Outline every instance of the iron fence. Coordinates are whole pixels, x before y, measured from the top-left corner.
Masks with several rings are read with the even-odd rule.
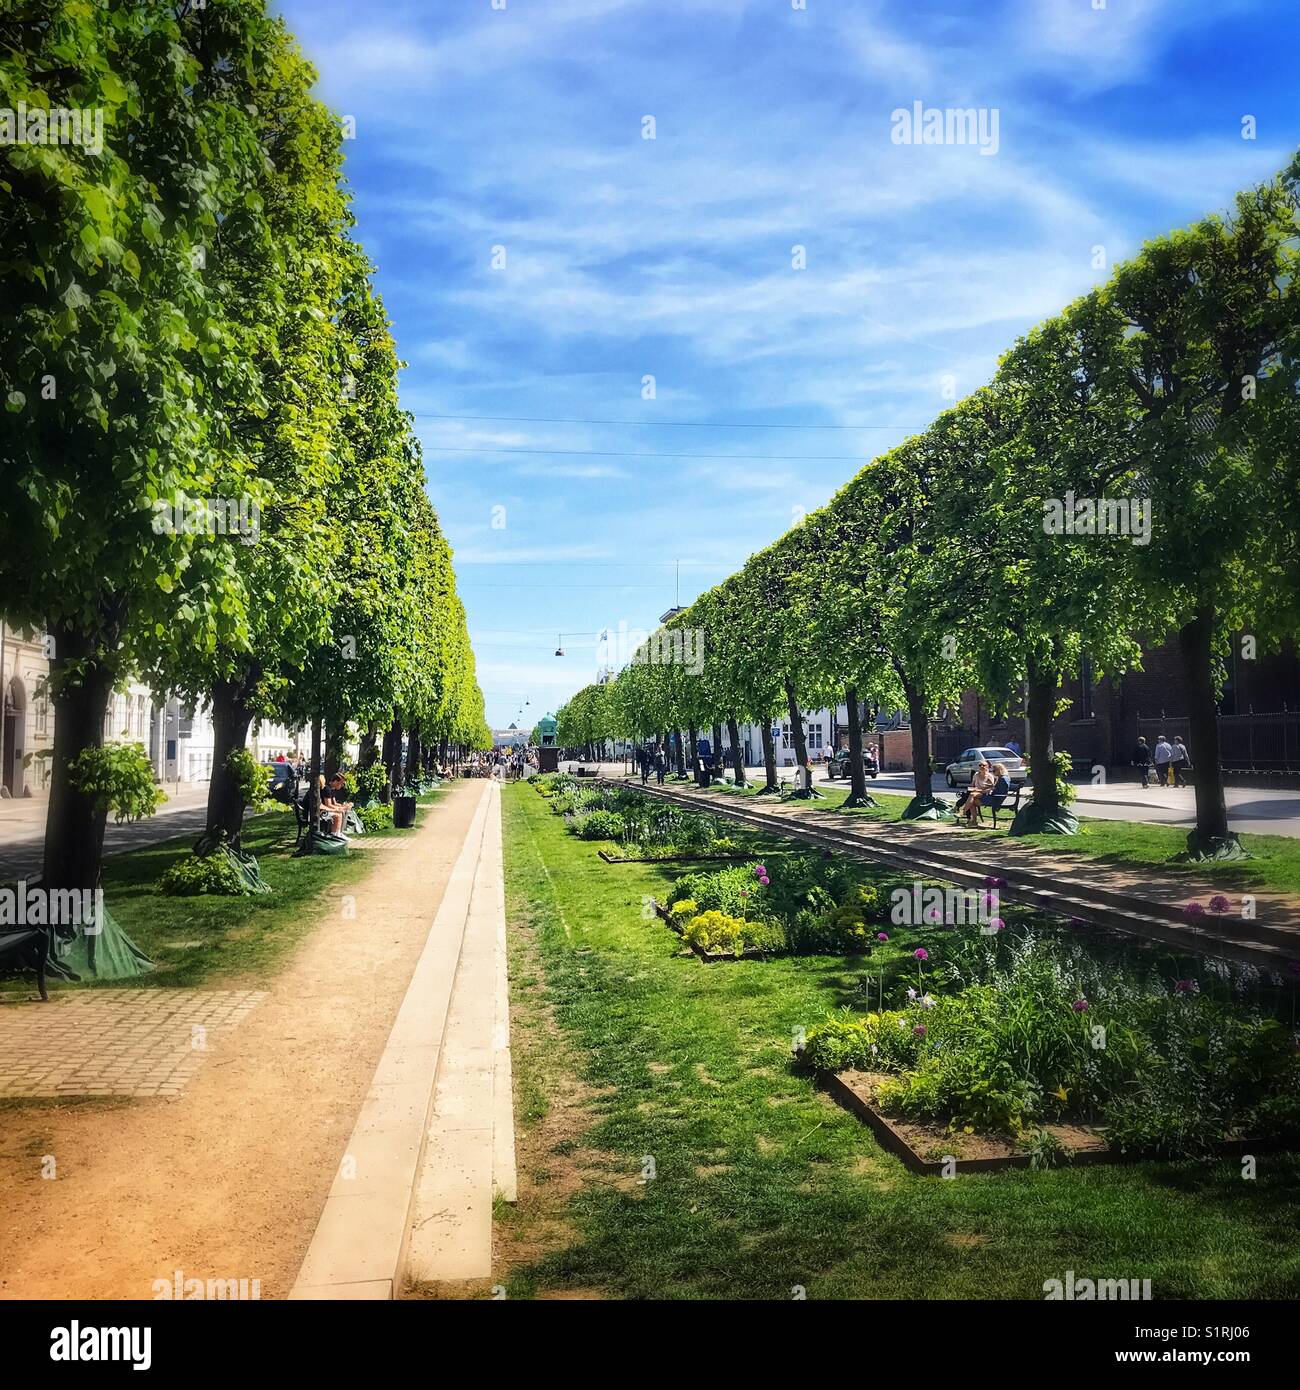
[[[1221,714],[1217,717],[1222,767],[1230,770],[1260,772],[1300,772],[1300,711],[1284,709],[1280,712],[1227,715]],[[1187,744],[1193,768],[1197,761],[1197,751],[1189,736],[1189,720],[1185,717],[1147,717],[1138,715],[1137,730],[1152,747],[1161,733],[1172,739],[1180,735]]]

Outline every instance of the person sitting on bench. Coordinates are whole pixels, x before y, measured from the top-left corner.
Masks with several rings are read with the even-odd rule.
[[[978,821],[981,807],[987,806],[993,813],[996,823],[996,812],[1011,792],[1011,786],[1005,765],[999,762],[991,764],[990,772],[994,779],[993,784],[974,801],[975,811],[972,823]]]
[[[335,772],[321,791],[321,809],[322,817],[329,816],[332,833],[341,836],[347,813],[352,807],[352,803],[345,800],[344,777],[341,772]]]
[[[972,777],[968,792],[958,803],[958,814],[967,826],[974,826],[977,822],[980,802],[984,794],[992,789],[996,779],[987,760],[981,760],[976,771]]]

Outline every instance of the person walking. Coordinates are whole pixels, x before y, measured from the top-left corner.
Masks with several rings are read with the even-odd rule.
[[[1142,787],[1145,789],[1149,787],[1152,760],[1151,751],[1144,736],[1139,736],[1137,744],[1133,750],[1132,759],[1133,766],[1140,771]]]
[[[1170,784],[1169,769],[1173,754],[1173,749],[1166,736],[1162,733],[1158,738],[1153,754],[1153,759],[1157,784],[1162,786]]]
[[[1190,757],[1183,739],[1179,736],[1175,736],[1170,765],[1170,770],[1174,785],[1180,787],[1187,787],[1185,774],[1190,768]]]
[[[654,761],[654,766],[657,784],[663,785],[665,780],[666,764],[666,759],[662,747],[656,746]]]

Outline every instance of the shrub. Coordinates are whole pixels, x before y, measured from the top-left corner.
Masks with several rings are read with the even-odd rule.
[[[394,809],[391,803],[374,802],[366,805],[359,805],[353,808],[364,829],[368,833],[393,827],[393,819]]]
[[[603,840],[618,841],[623,834],[624,824],[622,816],[612,811],[597,810],[576,818],[570,824],[569,829],[580,838],[589,841]]]
[[[375,762],[366,768],[358,770],[355,774],[355,798],[362,806],[378,801],[388,784],[388,772],[381,763]]]
[[[746,949],[754,948],[766,951],[776,951],[784,948],[784,937],[779,927],[769,923],[738,918],[715,910],[708,910],[693,916],[686,927],[685,936],[686,943],[711,953],[732,953],[738,956]]]
[[[171,896],[193,896],[203,894],[242,896],[248,891],[244,881],[231,859],[221,852],[201,857],[190,853],[180,858],[162,875],[158,886],[162,893]]]
[[[80,791],[91,798],[99,811],[112,811],[117,823],[150,817],[167,798],[155,782],[152,766],[141,743],[113,744],[84,750],[71,765],[72,781]]]
[[[695,900],[687,898],[680,900],[673,904],[670,910],[670,916],[675,924],[684,925],[697,915],[699,907]]]
[[[686,897],[695,900],[701,912],[713,910],[733,917],[768,918],[764,902],[765,890],[757,882],[752,867],[736,866],[716,871],[695,871],[678,878],[669,896],[669,906]]]
[[[870,953],[876,930],[866,911],[850,903],[821,911],[805,909],[797,913],[789,931],[791,949],[800,954],[832,954],[841,955]]]
[[[227,760],[228,767],[237,779],[242,804],[255,814],[265,810],[269,800],[269,780],[266,768],[255,759],[250,751],[241,748],[233,750]]]

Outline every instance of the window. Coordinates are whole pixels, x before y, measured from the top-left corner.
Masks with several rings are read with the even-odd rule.
[[[1077,717],[1081,719],[1090,719],[1094,716],[1093,703],[1093,669],[1090,657],[1084,656],[1080,658],[1079,681],[1079,696],[1077,704],[1078,712]]]
[[[36,735],[45,737],[48,733],[48,711],[49,707],[48,688],[46,682],[42,681],[36,685],[34,713]],[[40,760],[43,768],[45,760]],[[45,785],[42,778],[40,785]]]
[[[807,726],[807,747],[811,750],[821,748],[823,743],[822,726],[820,723],[812,723]]]

